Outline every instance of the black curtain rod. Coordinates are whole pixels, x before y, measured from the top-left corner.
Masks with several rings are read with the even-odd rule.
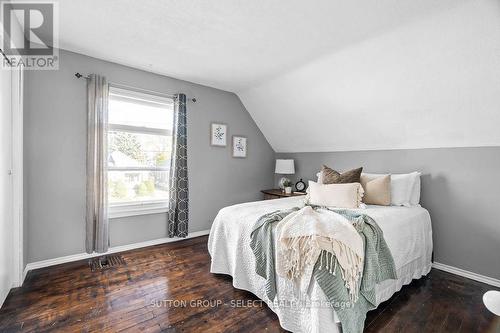
[[[175,95],[165,94],[160,92],[152,91],[140,88],[132,87],[120,84],[113,84],[111,81],[111,85],[114,85],[118,87],[129,88],[132,90],[140,91],[149,93],[157,95],[164,95],[170,97],[176,97]],[[77,72],[74,74],[76,78],[81,79],[79,78],[89,79],[89,76],[85,76],[78,72]],[[191,98],[186,98],[189,100],[193,102],[194,103],[197,101],[195,97]]]

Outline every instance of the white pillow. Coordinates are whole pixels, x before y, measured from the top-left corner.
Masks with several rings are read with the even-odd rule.
[[[323,184],[323,181],[322,172],[320,171],[316,174],[317,178],[317,183],[319,184]]]
[[[358,208],[360,207],[364,191],[360,183],[334,184],[319,184],[309,180],[309,186],[308,203],[312,205],[331,207],[354,208]]]
[[[409,207],[413,205],[417,205],[420,199],[420,172],[414,172],[407,174],[391,174],[391,205],[398,206],[404,206]],[[379,177],[385,174],[375,174],[363,173],[363,175],[371,179]]]
[[[416,172],[417,175],[416,176],[415,183],[412,192],[410,200],[410,204],[413,206],[419,205],[420,201],[421,191],[421,174],[420,172]]]

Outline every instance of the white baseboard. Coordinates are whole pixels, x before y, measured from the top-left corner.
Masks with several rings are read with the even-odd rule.
[[[26,276],[29,271],[45,267],[86,259],[101,256],[108,254],[116,253],[151,246],[178,241],[208,235],[211,230],[203,230],[200,231],[189,233],[186,238],[180,238],[176,237],[172,238],[163,238],[146,241],[138,243],[124,245],[112,247],[105,253],[91,253],[93,254],[83,253],[50,259],[29,263],[25,267],[23,275],[23,283]]]
[[[482,275],[455,267],[443,264],[437,262],[433,262],[432,267],[450,273],[467,278],[487,284],[496,287],[500,287],[500,280]]]

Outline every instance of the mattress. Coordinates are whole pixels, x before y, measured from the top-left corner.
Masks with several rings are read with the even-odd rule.
[[[230,275],[233,277],[233,287],[251,292],[264,301],[276,313],[283,328],[293,332],[339,332],[338,319],[334,310],[330,307],[325,295],[314,279],[312,279],[307,291],[299,290],[287,280],[276,275],[277,297],[273,302],[268,299],[265,292],[265,279],[255,274],[255,261],[250,245],[250,234],[257,219],[267,213],[277,210],[303,206],[303,196],[245,203],[222,208],[213,222],[208,241],[208,247],[211,258],[211,272]],[[427,274],[431,270],[432,238],[431,219],[427,210],[421,207],[369,206],[359,210],[373,218],[383,231],[385,239],[392,253],[397,271],[398,279],[384,281],[376,286],[377,305],[387,300],[404,285]]]

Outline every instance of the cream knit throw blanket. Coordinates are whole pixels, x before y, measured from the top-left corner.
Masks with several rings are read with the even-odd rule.
[[[278,223],[276,233],[278,241],[276,262],[278,275],[286,278],[301,286],[300,290],[306,290],[311,278],[314,266],[319,258],[320,262],[320,269],[325,269],[334,274],[336,265],[332,259],[334,255],[339,264],[342,277],[349,292],[350,297],[353,302],[357,302],[360,279],[362,275],[364,256],[363,242],[359,234],[350,222],[340,215],[326,209],[314,209],[308,205],[303,208],[290,214]],[[322,250],[329,252],[332,256],[320,255]]]

